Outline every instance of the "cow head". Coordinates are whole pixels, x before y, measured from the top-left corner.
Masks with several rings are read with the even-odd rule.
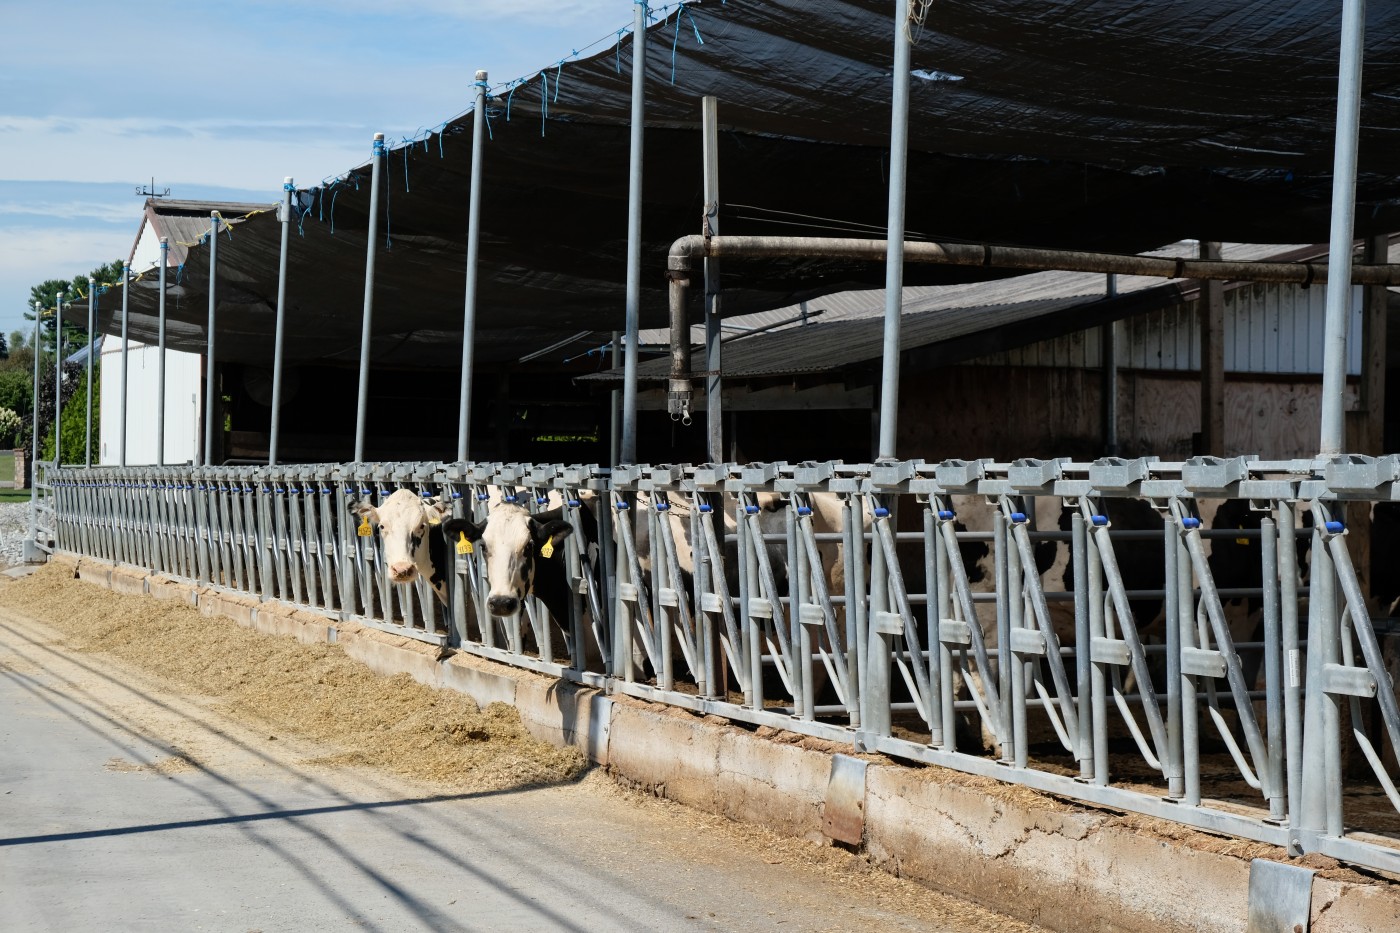
[[[440,599],[445,597],[445,578],[433,565],[430,536],[451,508],[440,497],[424,498],[407,489],[399,489],[384,500],[377,508],[365,502],[353,502],[349,510],[364,522],[376,528],[382,544],[384,559],[390,581],[396,584],[412,583],[420,573],[431,582]]]
[[[488,588],[487,608],[496,617],[509,617],[519,612],[523,600],[532,591],[537,559],[562,560],[563,555],[553,553],[572,531],[571,524],[558,518],[558,510],[533,517],[524,507],[508,503],[500,503],[493,507],[485,521],[479,524],[461,518],[444,521],[443,528],[449,541],[456,541],[461,534],[474,546],[484,564]]]

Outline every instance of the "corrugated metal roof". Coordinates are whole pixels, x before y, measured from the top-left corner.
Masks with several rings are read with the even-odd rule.
[[[276,210],[276,203],[257,203],[147,198],[145,206],[145,219],[157,237],[168,237],[170,245],[170,265],[182,265],[191,246],[195,245],[210,230],[210,213],[217,210],[223,219],[232,223],[238,223],[246,216],[259,212]]]

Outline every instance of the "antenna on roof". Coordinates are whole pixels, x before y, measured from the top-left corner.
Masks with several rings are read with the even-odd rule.
[[[170,197],[171,189],[167,187],[160,191],[156,190],[153,176],[152,178],[149,187],[137,186],[135,192],[137,196],[152,198]]]

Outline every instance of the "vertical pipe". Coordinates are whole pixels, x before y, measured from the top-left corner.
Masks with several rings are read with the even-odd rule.
[[[123,273],[121,336],[120,417],[119,466],[123,467],[127,465],[128,372],[129,343],[128,338],[129,312],[130,266],[123,262]]]
[[[1206,279],[1199,282],[1200,396],[1200,444],[1195,453],[1218,456],[1225,456],[1226,442],[1224,435],[1225,324],[1223,281]],[[1218,260],[1222,257],[1220,242],[1201,241],[1199,245],[1199,255],[1202,260]]]
[[[1178,525],[1175,521],[1165,521],[1164,526],[1164,594],[1166,635],[1167,739],[1165,776],[1168,782],[1168,798],[1177,800],[1185,794],[1184,774],[1183,703],[1183,679],[1181,675],[1183,603],[1191,600],[1190,592],[1183,593],[1180,584],[1180,557]]]
[[[30,517],[29,535],[26,544],[26,550],[34,548],[37,537],[37,470],[35,465],[39,458],[40,443],[39,428],[40,373],[42,303],[37,299],[34,303],[35,319],[33,343],[33,357],[32,429],[29,461],[27,465],[31,490]]]
[[[627,265],[625,311],[626,344],[620,460],[625,463],[635,462],[637,437],[638,341],[641,281],[641,241],[646,25],[648,6],[646,0],[634,0],[634,25],[629,183]]]
[[[482,70],[476,72],[471,173],[469,195],[463,342],[462,347],[457,460],[464,463],[468,456],[470,437],[470,422],[474,368],[474,343],[476,316],[478,261],[480,232],[480,210],[484,127],[488,73]]]
[[[909,0],[897,0],[895,20],[893,94],[891,128],[889,199],[887,234],[886,301],[885,308],[878,456],[882,460],[895,457],[898,404],[904,246],[905,188],[907,165],[907,132],[910,86]]]
[[[358,463],[364,461],[364,448],[372,327],[373,293],[377,236],[381,164],[384,153],[383,133],[375,133],[373,139],[370,201],[366,253],[366,266],[362,331],[362,343],[360,356],[354,460]]]
[[[1280,532],[1278,542],[1279,554],[1278,558],[1281,613],[1281,649],[1286,675],[1284,693],[1285,757],[1287,793],[1287,811],[1290,826],[1297,827],[1301,806],[1302,749],[1302,700],[1301,657],[1298,634],[1298,576],[1296,524],[1293,502],[1279,500],[1276,504]],[[1289,854],[1302,855],[1301,851],[1290,837]]]
[[[167,300],[166,287],[169,247],[168,238],[160,237],[158,354],[157,419],[157,448],[155,462],[156,466],[163,466],[165,450],[166,378],[166,304]]]
[[[1333,565],[1320,525],[1315,523],[1312,538],[1306,669],[1304,682],[1309,686],[1304,695],[1302,764],[1299,812],[1289,822],[1296,832],[1290,836],[1291,847],[1314,848],[1311,840],[1329,829],[1330,801],[1335,791],[1329,785],[1331,759],[1335,759],[1339,742],[1337,701],[1321,687],[1323,665],[1340,661],[1339,634]]]
[[[62,341],[62,311],[64,292],[60,291],[57,296],[55,311],[55,376],[54,399],[55,403],[54,422],[55,447],[53,463],[57,466],[62,464],[60,427],[61,419],[61,393],[63,362]],[[164,291],[162,287],[162,314],[161,321],[163,338],[163,309]],[[162,238],[162,250],[165,242]],[[164,280],[162,270],[162,285]]]
[[[212,464],[214,453],[214,425],[216,414],[216,379],[215,368],[217,283],[216,279],[218,234],[220,230],[220,214],[211,210],[210,217],[211,224],[209,236],[209,284],[206,365],[204,445],[202,460],[205,466]]]
[[[89,278],[88,313],[87,329],[88,347],[86,366],[86,406],[85,467],[90,469],[92,465],[92,451],[91,447],[92,425],[94,343],[95,319],[95,299],[97,287],[96,280]]]
[[[1092,637],[1090,623],[1089,568],[1088,542],[1083,515],[1076,510],[1071,517],[1071,536],[1076,644],[1075,651],[1079,749],[1075,750],[1080,762],[1080,780],[1087,782],[1094,778],[1094,756],[1091,679],[1092,675]]]
[[[1365,0],[1343,0],[1333,177],[1331,225],[1329,243],[1328,277],[1323,358],[1324,362],[1319,456],[1328,457],[1340,454],[1344,440],[1343,394],[1345,389],[1346,339],[1352,291],[1351,277],[1361,78],[1364,42]]]
[[[620,398],[620,391],[614,388],[610,393],[610,421],[609,466],[618,466],[620,453],[620,410],[619,406]],[[611,368],[616,369],[621,363],[620,332],[614,330],[611,334]]]
[[[268,465],[277,465],[280,434],[281,391],[283,364],[283,344],[286,298],[286,278],[291,202],[295,186],[291,177],[285,177],[282,202],[279,208],[279,220],[282,226],[279,259],[278,292],[275,331],[271,420]],[[363,356],[362,352],[360,395],[361,415],[363,411],[365,379]],[[372,257],[374,243],[374,222],[371,218],[369,248]],[[360,461],[359,450],[362,426],[357,424],[357,448],[356,461]],[[376,158],[374,179],[378,180],[378,162]],[[368,311],[366,311],[366,328],[368,325]],[[372,204],[376,196],[372,195]]]
[[[712,464],[723,461],[722,353],[720,337],[721,299],[719,262],[708,257],[704,258],[705,309],[707,437],[707,458]],[[705,95],[702,99],[702,125],[704,173],[705,233],[707,237],[719,234],[719,178],[717,98]]]
[[[1270,819],[1281,822],[1286,812],[1286,783],[1284,775],[1284,706],[1282,680],[1281,621],[1279,602],[1277,529],[1271,517],[1261,520],[1261,547],[1265,644],[1264,662],[1266,686],[1266,716],[1268,766],[1270,774]]]
[[[1117,340],[1117,321],[1111,321],[1101,327],[1103,384],[1102,388],[1103,402],[1102,411],[1103,423],[1104,455],[1117,456],[1119,452],[1119,441],[1117,432],[1118,410],[1118,400],[1117,381],[1118,377]],[[1105,298],[1110,299],[1117,297],[1117,274],[1107,274]]]

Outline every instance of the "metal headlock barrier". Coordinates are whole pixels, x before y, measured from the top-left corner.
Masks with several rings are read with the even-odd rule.
[[[38,536],[45,547],[124,563],[210,587],[276,600],[618,693],[1017,783],[1077,801],[1117,808],[1388,871],[1400,871],[1400,842],[1346,809],[1360,799],[1400,804],[1392,775],[1400,734],[1395,687],[1347,545],[1345,503],[1400,501],[1400,459],[1351,456],[1328,461],[1197,458],[1172,464],[1153,460],[723,464],[679,467],[408,463],[250,467],[39,468]],[[426,583],[391,585],[377,538],[357,535],[354,501],[380,502],[400,488],[451,504],[453,515],[483,521],[497,500],[563,515],[574,528],[562,552],[571,599],[567,619],[556,619],[534,598],[512,619],[490,617],[485,563],[479,553],[457,554],[445,606]],[[1344,748],[1357,750],[1372,772],[1363,779],[1349,776]],[[585,533],[584,510],[597,520],[596,542]]]

